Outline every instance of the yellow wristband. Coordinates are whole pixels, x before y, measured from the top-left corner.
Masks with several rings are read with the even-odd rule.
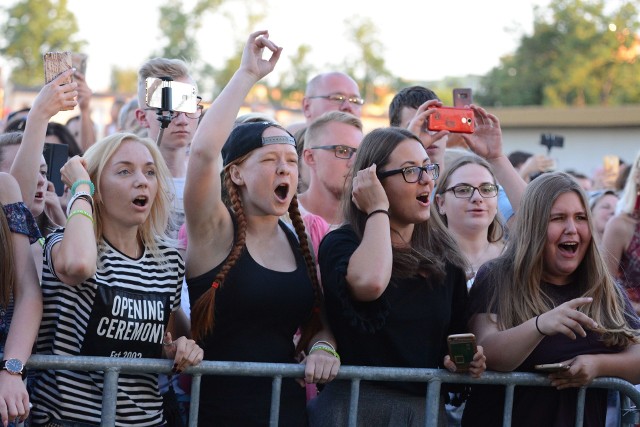
[[[82,215],[90,219],[93,224],[94,222],[94,220],[92,215],[88,212],[84,210],[75,210],[71,212],[67,218],[67,223],[73,216],[78,215]]]
[[[321,350],[333,355],[334,356],[339,360],[340,360],[340,356],[339,355],[335,350],[328,346],[324,345],[320,345],[316,344],[317,345],[312,346],[310,350],[309,349],[309,354],[316,350]]]

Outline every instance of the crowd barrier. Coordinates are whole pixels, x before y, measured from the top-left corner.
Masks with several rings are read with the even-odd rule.
[[[515,386],[551,386],[546,375],[529,373],[507,373],[487,372],[478,380],[469,376],[436,369],[394,368],[351,366],[341,366],[337,379],[351,380],[349,427],[356,427],[360,380],[427,382],[426,403],[426,413],[436,414],[440,406],[440,388],[443,383],[454,384],[489,384],[506,386],[503,426],[510,426],[514,391]],[[115,426],[116,398],[118,378],[121,372],[170,373],[174,362],[166,359],[132,359],[118,358],[32,355],[27,363],[27,368],[39,370],[50,369],[55,370],[104,371],[104,382],[101,427]],[[270,422],[270,426],[277,427],[278,423],[281,383],[283,377],[303,378],[304,374],[304,366],[294,364],[278,364],[247,362],[230,362],[204,361],[200,365],[186,369],[184,373],[192,375],[191,401],[189,419],[189,427],[198,426],[197,421],[201,375],[227,375],[265,377],[273,377]],[[622,426],[632,426],[640,422],[640,392],[629,382],[616,378],[596,378],[589,387],[616,390],[621,394],[621,414]],[[586,388],[579,389],[576,410],[576,427],[582,427]],[[427,417],[426,427],[437,427],[437,417]]]

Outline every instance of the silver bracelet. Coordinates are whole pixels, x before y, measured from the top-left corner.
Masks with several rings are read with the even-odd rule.
[[[72,208],[72,206],[78,198],[82,198],[82,199],[87,201],[91,206],[91,207],[93,211],[93,199],[90,193],[85,191],[77,191],[71,198],[68,203],[67,206],[66,213],[67,217],[69,216]]]

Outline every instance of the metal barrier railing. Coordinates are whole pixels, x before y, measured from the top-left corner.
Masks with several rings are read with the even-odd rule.
[[[510,427],[514,390],[516,386],[551,386],[546,375],[529,373],[507,373],[487,372],[478,380],[469,376],[436,369],[400,368],[349,366],[341,366],[337,379],[351,380],[351,390],[349,420],[349,427],[356,427],[359,389],[361,380],[423,382],[427,383],[426,402],[426,414],[437,414],[440,406],[440,388],[443,383],[454,384],[473,384],[502,385],[506,386],[503,426]],[[174,362],[166,359],[135,359],[100,357],[56,356],[32,355],[27,363],[28,369],[45,370],[105,371],[103,395],[101,427],[110,427],[115,424],[117,384],[120,372],[170,373]],[[271,427],[278,427],[281,382],[283,377],[303,378],[304,374],[304,366],[296,364],[280,364],[268,363],[203,361],[200,365],[186,369],[184,373],[192,375],[191,400],[189,418],[189,427],[197,427],[201,375],[223,375],[269,377],[273,377],[270,422]],[[622,397],[622,426],[630,426],[639,423],[640,393],[631,383],[617,378],[597,378],[590,384],[589,388],[601,388],[619,391]],[[586,387],[579,388],[576,410],[576,427],[582,427],[583,422]],[[439,419],[435,416],[427,417],[425,427],[436,427]]]

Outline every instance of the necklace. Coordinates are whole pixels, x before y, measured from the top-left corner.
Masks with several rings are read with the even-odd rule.
[[[467,273],[467,280],[475,277],[477,270],[484,262],[483,262],[478,265],[479,261],[486,255],[489,248],[492,242],[487,241],[486,245],[480,253],[480,256],[476,257],[472,261],[471,257],[467,256],[467,260],[469,261],[469,270]]]

